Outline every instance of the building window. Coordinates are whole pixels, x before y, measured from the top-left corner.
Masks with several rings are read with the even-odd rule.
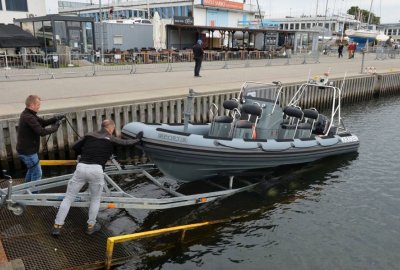
[[[6,10],[11,11],[21,11],[28,12],[27,0],[5,0]]]
[[[387,34],[388,35],[392,35],[392,29],[388,29]]]
[[[123,36],[119,35],[114,35],[113,40],[113,44],[116,45],[123,45]]]
[[[187,15],[185,16],[193,17],[193,13],[192,6],[187,6]]]
[[[2,10],[2,2],[0,0],[0,10]]]
[[[295,25],[295,29],[298,30],[299,30],[299,23],[296,23]]]

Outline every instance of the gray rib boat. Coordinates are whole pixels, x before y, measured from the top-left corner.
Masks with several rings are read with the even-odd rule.
[[[185,182],[204,179],[220,175],[232,176],[239,173],[284,165],[311,162],[325,157],[357,151],[359,146],[359,138],[346,130],[342,122],[340,109],[341,89],[330,84],[325,77],[317,80],[311,80],[301,85],[286,106],[280,106],[280,101],[282,94],[282,86],[278,81],[268,85],[260,83],[247,82],[243,85],[236,99],[223,101],[223,115],[217,116],[217,106],[213,104],[211,112],[213,116],[213,122],[205,124],[193,124],[187,123],[191,113],[185,113],[185,120],[183,124],[149,124],[138,122],[133,122],[124,126],[122,132],[125,136],[134,137],[142,131],[144,135],[141,147],[146,154],[165,176]],[[306,93],[312,89],[325,92],[331,95],[331,116],[322,115],[316,108],[301,108],[303,98],[307,97]],[[185,112],[190,112],[194,93],[190,92],[188,98],[189,107]]]

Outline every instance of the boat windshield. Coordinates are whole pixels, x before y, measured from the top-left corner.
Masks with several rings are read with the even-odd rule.
[[[238,98],[243,104],[246,99],[259,100],[270,102],[274,104],[274,109],[279,102],[279,98],[281,94],[282,90],[282,84],[279,82],[273,82],[273,84],[269,84],[257,82],[245,82],[242,87]]]

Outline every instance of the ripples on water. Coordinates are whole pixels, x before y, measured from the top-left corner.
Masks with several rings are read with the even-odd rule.
[[[187,244],[169,251],[152,253],[150,246],[175,241],[178,236],[167,238],[158,238],[142,244],[142,251],[152,255],[119,267],[121,269],[249,269],[396,269],[400,260],[400,167],[400,140],[398,134],[400,130],[400,97],[387,97],[343,108],[342,113],[347,128],[360,138],[361,144],[358,154],[330,158],[310,164],[289,168],[274,173],[271,177],[281,183],[270,187],[261,185],[256,191],[236,195],[218,202],[201,206],[154,212],[144,218],[142,228],[157,228],[207,220],[219,219],[242,214],[248,215],[236,221],[193,231],[187,234]]]

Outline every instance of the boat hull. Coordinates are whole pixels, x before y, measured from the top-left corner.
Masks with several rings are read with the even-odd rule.
[[[376,31],[360,30],[356,30],[348,29],[350,30],[346,30],[346,34],[350,39],[352,41],[359,43],[359,47],[363,47],[367,42],[369,43],[374,41],[378,35],[378,32]]]
[[[277,139],[261,140],[225,139],[221,138],[213,138],[203,135],[208,129],[207,125],[190,127],[190,131],[197,130],[197,134],[182,132],[183,126],[153,125],[149,126],[142,123],[128,124],[122,132],[126,135],[134,137],[139,131],[143,131],[144,135],[141,147],[146,154],[164,175],[182,182],[187,182],[214,177],[220,175],[234,175],[240,173],[291,164],[306,163],[330,156],[343,154],[358,151],[359,141],[357,137],[351,134],[337,135],[326,137],[316,137],[312,139],[275,140]]]
[[[335,145],[327,146],[317,145],[313,147],[301,148],[291,147],[285,150],[264,150],[260,149],[231,151],[218,149],[200,149],[184,147],[176,145],[169,145],[161,143],[143,143],[143,149],[150,158],[165,175],[180,181],[188,182],[212,177],[220,175],[233,175],[239,173],[284,165],[304,163],[313,161],[330,156],[348,153],[357,151],[358,147],[358,142],[356,143],[336,143]]]

